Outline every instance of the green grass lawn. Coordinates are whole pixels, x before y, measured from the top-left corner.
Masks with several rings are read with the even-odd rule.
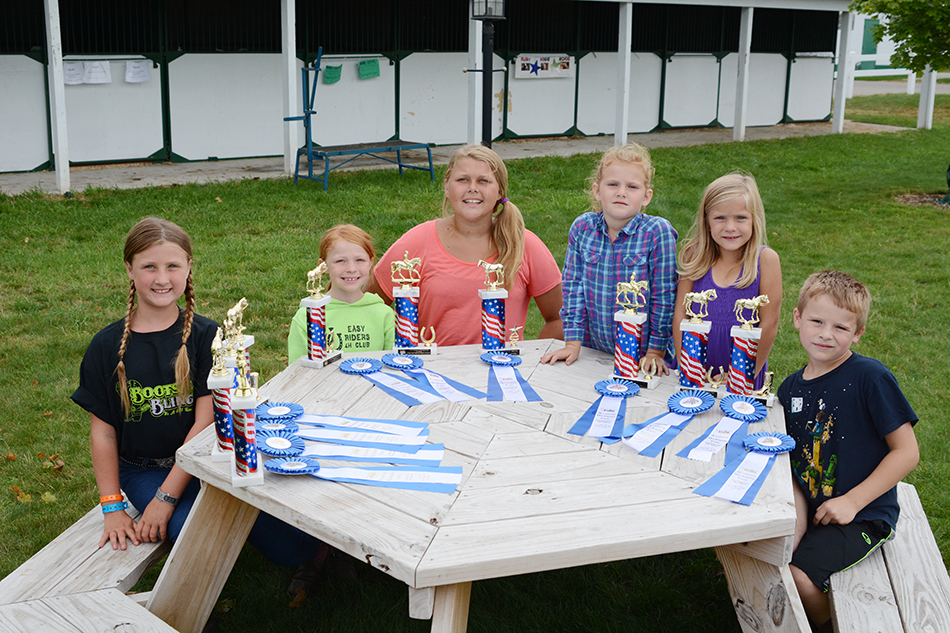
[[[861,122],[912,128],[916,128],[920,95],[894,94],[882,94],[880,95],[857,96],[847,100],[845,111],[845,117],[849,120]],[[933,128],[947,128],[950,124],[950,94],[935,94]]]
[[[328,193],[309,183],[264,180],[130,190],[88,190],[69,199],[33,193],[0,199],[0,511],[0,576],[6,575],[98,502],[88,446],[88,415],[70,401],[84,349],[95,332],[122,316],[127,279],[121,259],[123,236],[140,217],[157,214],[181,224],[194,238],[198,311],[217,320],[243,295],[250,300],[244,323],[257,338],[254,361],[264,381],[285,367],[287,326],[304,290],[306,272],[315,266],[318,237],[326,227],[350,221],[370,231],[381,251],[409,227],[438,215],[443,191],[423,174],[384,171],[337,174]],[[783,321],[769,362],[779,381],[806,361],[790,319],[799,284],[811,273],[824,268],[842,268],[867,284],[874,297],[868,330],[855,351],[881,359],[893,370],[922,421],[917,428],[922,463],[906,479],[917,486],[945,561],[950,560],[950,428],[947,423],[950,346],[947,335],[950,208],[903,205],[893,198],[902,193],[945,195],[950,129],[943,123],[938,129],[873,135],[843,135],[654,150],[657,177],[650,212],[668,218],[684,237],[705,185],[729,170],[744,169],[756,175],[765,203],[770,244],[781,256],[784,281]],[[708,550],[475,583],[469,631],[739,631],[719,564]],[[221,596],[234,609],[217,617],[223,631],[428,631],[429,622],[409,620],[406,587],[365,565],[356,584],[328,581],[322,593],[299,609],[289,609],[283,591],[292,571],[270,567],[253,551],[244,551]],[[568,225],[587,205],[584,182],[598,158],[588,155],[510,161],[510,197],[524,210],[527,224],[563,262]],[[534,313],[525,337],[535,337],[541,319]],[[49,468],[51,454],[64,463],[63,469]],[[146,590],[155,574],[139,585]]]

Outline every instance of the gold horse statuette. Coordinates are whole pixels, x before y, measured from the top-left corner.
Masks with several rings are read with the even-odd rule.
[[[321,259],[317,266],[307,273],[307,282],[306,289],[311,299],[320,299],[325,291],[323,285],[323,278],[327,271],[327,264]]]
[[[489,291],[497,291],[499,286],[504,286],[504,266],[499,263],[489,263],[480,259],[477,265],[481,267],[485,270],[485,283]]]
[[[685,294],[684,299],[685,312],[689,318],[690,323],[696,324],[701,323],[703,318],[708,316],[708,302],[717,299],[717,294],[715,289],[708,289],[701,292],[689,292]],[[694,303],[700,303],[699,312],[694,311],[693,306]]]
[[[751,330],[760,321],[759,316],[759,310],[760,306],[769,304],[769,300],[767,295],[760,295],[750,299],[738,299],[735,304],[734,308],[736,320],[742,323],[741,329],[746,330]],[[743,314],[745,310],[751,310],[751,314],[748,319],[744,318]]]
[[[637,314],[638,309],[646,306],[646,299],[643,294],[648,289],[649,281],[636,281],[635,272],[631,272],[631,277],[629,282],[621,282],[617,284],[616,303],[623,307],[625,314]]]
[[[400,285],[402,290],[410,290],[413,284],[421,282],[421,273],[415,268],[421,265],[421,257],[409,258],[408,251],[405,250],[404,259],[400,261],[393,261],[391,264],[391,280],[395,283]]]

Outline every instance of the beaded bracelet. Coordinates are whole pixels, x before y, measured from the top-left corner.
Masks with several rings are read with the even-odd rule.
[[[100,504],[107,504],[111,502],[118,502],[123,501],[123,494],[112,494],[114,495],[100,496]]]
[[[128,509],[128,503],[123,501],[124,502],[110,504],[102,506],[102,510],[103,514],[106,514],[118,511]]]

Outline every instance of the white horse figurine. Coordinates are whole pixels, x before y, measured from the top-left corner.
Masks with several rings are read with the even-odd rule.
[[[327,273],[327,264],[321,260],[315,268],[307,273],[307,284],[306,289],[312,298],[319,299],[322,295],[324,290],[322,286],[322,277]]]

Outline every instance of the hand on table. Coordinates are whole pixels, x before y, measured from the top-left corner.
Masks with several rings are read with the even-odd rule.
[[[104,514],[104,528],[103,535],[100,540],[99,547],[103,547],[107,542],[111,542],[112,550],[126,550],[127,546],[126,541],[130,540],[133,545],[139,545],[140,541],[136,534],[135,523],[131,517],[123,510],[111,512]]]

